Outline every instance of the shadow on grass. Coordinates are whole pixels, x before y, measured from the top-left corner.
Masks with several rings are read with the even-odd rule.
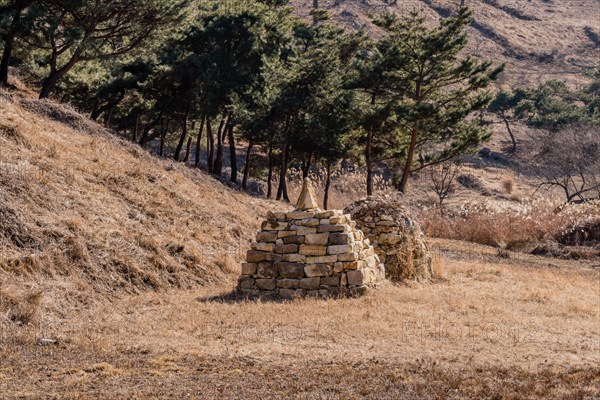
[[[203,303],[223,303],[236,304],[246,302],[261,302],[284,303],[293,301],[296,298],[286,297],[282,297],[277,295],[273,295],[251,296],[233,291],[231,292],[223,293],[218,295],[208,296],[201,296],[196,298],[196,301]]]

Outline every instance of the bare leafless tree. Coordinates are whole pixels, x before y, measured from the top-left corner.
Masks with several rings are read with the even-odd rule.
[[[549,190],[553,188],[557,188],[564,193],[565,198],[568,203],[588,200],[594,198],[600,198],[600,132],[597,127],[574,126],[549,135],[543,140],[539,154],[535,155],[534,162],[536,177],[533,183],[537,190]]]
[[[429,187],[436,195],[441,214],[443,215],[443,203],[448,196],[455,192],[456,188],[455,180],[460,172],[460,166],[455,162],[447,161],[436,166],[430,169],[429,174]]]

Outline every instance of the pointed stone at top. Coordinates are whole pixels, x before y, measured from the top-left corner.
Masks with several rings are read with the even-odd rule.
[[[300,210],[318,209],[318,204],[316,200],[315,192],[311,182],[309,178],[305,178],[303,182],[303,186],[296,207],[299,211]]]

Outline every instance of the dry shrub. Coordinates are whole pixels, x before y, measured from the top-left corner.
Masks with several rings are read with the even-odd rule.
[[[600,207],[596,204],[566,206],[560,213],[555,212],[556,206],[550,202],[538,201],[518,209],[498,209],[488,208],[484,205],[466,206],[458,210],[452,210],[443,217],[437,213],[429,212],[425,209],[420,210],[419,219],[426,234],[432,237],[460,240],[509,249],[520,249],[542,244],[546,246],[552,241],[559,238],[563,245],[580,245],[588,243],[597,243],[600,229]],[[580,252],[570,251],[576,258],[595,253],[587,251]],[[539,254],[545,254],[540,249]]]
[[[501,181],[502,188],[506,194],[512,194],[512,193],[514,189],[514,180],[510,178],[506,178]]]

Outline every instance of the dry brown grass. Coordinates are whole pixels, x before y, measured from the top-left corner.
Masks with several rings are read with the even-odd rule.
[[[26,394],[33,398],[181,398],[187,395],[206,398],[390,398],[593,398],[600,395],[600,330],[598,305],[600,275],[587,264],[562,260],[550,268],[545,258],[530,256],[498,262],[491,248],[439,240],[432,242],[444,265],[445,280],[433,285],[387,286],[360,299],[323,300],[307,299],[284,303],[229,300],[219,295],[229,292],[234,284],[197,290],[132,296],[110,305],[81,311],[67,321],[53,321],[36,329],[23,327],[5,331],[0,378],[8,398]],[[58,339],[58,346],[41,347],[35,343],[42,334]]]
[[[341,399],[456,398],[594,398],[600,396],[600,309],[600,277],[595,262],[560,260],[511,253],[511,258],[499,259],[494,248],[446,240],[433,240],[435,284],[387,285],[363,298],[332,300],[303,299],[285,303],[240,301],[230,296],[242,254],[266,210],[287,206],[253,198],[224,187],[202,173],[148,155],[137,147],[117,139],[95,126],[84,134],[62,124],[63,113],[73,122],[70,109],[38,115],[0,92],[0,370],[0,398],[337,398]],[[363,179],[357,174],[334,185],[333,206],[341,208],[362,195]],[[477,226],[499,227],[496,211],[488,215]],[[490,241],[505,233],[501,230],[472,235]],[[540,227],[527,224],[522,237],[531,237]]]
[[[86,306],[124,294],[177,287],[184,288],[226,280],[238,272],[236,264],[268,208],[283,208],[283,204],[259,200],[227,188],[206,175],[178,164],[153,157],[133,144],[120,140],[67,107],[46,101],[38,102],[17,94],[0,92],[0,289],[10,283],[19,290],[34,285],[45,291],[39,307],[57,316],[81,305]]]

